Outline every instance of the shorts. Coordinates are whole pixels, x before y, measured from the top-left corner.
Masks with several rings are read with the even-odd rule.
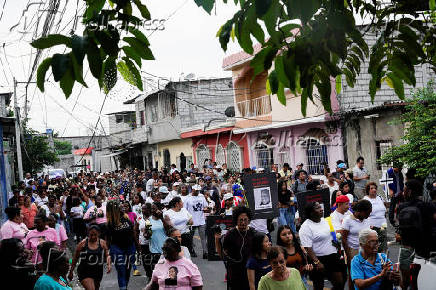
[[[347,270],[344,260],[339,254],[335,253],[330,255],[324,256],[318,256],[319,261],[324,265],[324,269],[326,269],[322,272],[318,271],[315,270],[310,273],[310,278],[313,280],[323,280],[326,276],[330,281],[331,277],[331,273],[339,272],[343,273],[344,277],[344,281],[346,280]]]
[[[399,258],[399,265],[400,269],[404,271],[408,271],[410,268],[410,266],[413,262],[415,257],[415,253],[414,249],[407,247],[402,246],[400,247]]]
[[[92,266],[88,265],[83,265],[79,264],[78,269],[77,267],[78,281],[82,281],[87,278],[91,278],[95,281],[101,281],[103,277],[103,265]]]

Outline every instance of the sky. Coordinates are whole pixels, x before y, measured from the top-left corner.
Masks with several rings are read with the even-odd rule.
[[[167,79],[178,80],[189,74],[203,78],[230,77],[232,73],[221,70],[222,60],[227,55],[240,51],[239,46],[235,43],[230,44],[226,54],[221,48],[215,32],[238,10],[233,4],[225,4],[220,1],[210,16],[192,0],[142,0],[149,8],[153,19],[164,20],[163,25],[153,32],[152,27],[145,27],[141,29],[149,38],[156,61],[143,61],[141,71]],[[97,122],[105,95],[100,90],[96,81],[86,69],[88,64],[84,64],[84,74],[88,88],[75,84],[72,94],[67,100],[59,86],[51,76],[45,86],[45,92],[41,93],[35,84],[30,83],[27,90],[29,114],[29,127],[44,133],[47,128],[52,129],[61,136],[74,136],[91,135]],[[49,0],[0,0],[0,66],[0,92],[13,92],[13,77],[19,82],[28,82],[37,51],[30,46],[30,41],[40,35],[46,17]],[[102,110],[101,123],[97,127],[97,134],[108,133],[108,119],[106,114],[124,110],[134,110],[133,105],[122,105],[123,102],[136,96],[141,92],[127,83],[119,76],[117,84],[108,96]],[[76,11],[79,16],[83,10],[84,1],[79,0],[78,10],[75,1],[60,0],[60,12],[65,8],[65,14],[56,13],[52,31],[68,35],[73,28]],[[17,97],[22,116],[25,101],[26,83],[18,83],[17,88]],[[43,52],[39,62],[54,53],[63,53],[64,48],[60,46]],[[144,73],[143,76],[151,79],[145,83],[145,89],[152,90],[158,79]],[[79,22],[75,33],[80,34],[82,30]],[[35,71],[32,81],[37,80]]]

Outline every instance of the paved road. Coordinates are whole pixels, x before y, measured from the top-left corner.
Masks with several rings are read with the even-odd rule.
[[[222,261],[213,261],[203,260],[201,256],[193,259],[193,262],[198,266],[202,275],[204,284],[204,289],[207,290],[211,289],[216,290],[226,290],[226,284],[224,280],[225,274],[225,268]],[[118,288],[116,272],[115,268],[113,266],[113,271],[107,275],[105,273],[100,289],[117,290]],[[143,289],[146,285],[147,279],[144,274],[144,270],[142,266],[137,266],[143,276],[132,276],[129,285],[129,289]],[[398,261],[398,246],[393,245],[389,247],[389,257],[394,263]],[[199,236],[194,236],[194,243],[198,253],[201,253],[201,246]],[[388,228],[388,240],[392,240],[394,232],[392,228]],[[276,232],[272,233],[274,245],[275,243]],[[74,290],[83,288],[80,287],[74,287]],[[325,287],[329,287],[328,283],[326,283]],[[345,289],[348,289],[347,285]]]

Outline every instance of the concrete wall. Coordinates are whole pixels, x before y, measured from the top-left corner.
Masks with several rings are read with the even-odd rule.
[[[386,83],[382,83],[381,89],[377,91],[375,98],[374,103],[371,103],[371,99],[369,93],[369,82],[372,76],[368,73],[369,59],[367,59],[361,66],[360,74],[357,78],[354,88],[349,87],[346,82],[345,77],[342,78],[342,89],[341,93],[338,97],[341,111],[347,111],[362,108],[379,106],[384,104],[385,102],[400,101],[400,100],[396,95],[393,89],[389,87]],[[417,88],[425,87],[428,81],[436,77],[434,73],[427,64],[419,67],[415,67],[416,85]],[[374,45],[380,34],[376,35],[376,33],[369,31],[364,38],[370,48]],[[406,97],[410,96],[412,87],[405,84],[405,93]]]
[[[348,162],[350,167],[354,167],[356,159],[360,156],[364,157],[365,161],[365,166],[370,172],[372,181],[378,181],[381,177],[382,171],[377,169],[376,145],[376,141],[387,140],[391,140],[394,146],[404,143],[401,138],[404,134],[404,127],[403,123],[393,124],[389,122],[396,120],[400,117],[401,113],[400,111],[385,111],[378,113],[378,117],[369,118],[365,118],[362,116],[358,118],[348,119],[345,124],[344,132],[346,143],[346,147]]]
[[[192,154],[192,139],[184,139],[174,140],[158,143],[157,147],[159,159],[159,168],[164,167],[164,150],[169,150],[170,156],[170,163],[179,166],[178,159],[182,152],[185,156],[187,161],[187,168],[189,165],[191,159],[191,162],[193,157]]]

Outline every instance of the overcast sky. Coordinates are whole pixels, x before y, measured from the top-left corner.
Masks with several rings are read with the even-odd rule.
[[[161,77],[179,79],[182,73],[186,75],[192,73],[199,77],[221,77],[230,76],[230,72],[224,72],[221,67],[224,56],[240,51],[236,44],[230,44],[227,54],[223,52],[216,37],[216,33],[221,25],[235,13],[236,7],[231,4],[226,5],[220,2],[211,15],[196,6],[193,0],[164,0],[144,1],[148,6],[154,20],[167,19],[164,23],[164,29],[156,31],[149,37],[151,48],[155,56],[156,61],[143,61],[142,70]],[[104,97],[103,93],[99,90],[97,82],[89,74],[85,79],[89,88],[83,88],[79,96],[80,86],[76,83],[70,97],[67,101],[58,85],[51,76],[50,82],[46,84],[46,93],[41,93],[33,83],[28,86],[28,98],[30,126],[43,133],[47,127],[64,136],[90,135],[91,129],[95,126]],[[41,11],[44,4],[32,4],[26,12],[27,3],[51,2],[47,0],[0,0],[0,8],[5,4],[0,22],[0,92],[13,92],[13,75],[19,81],[27,81],[35,58],[35,51],[29,44],[37,27],[40,34],[47,12]],[[103,111],[103,125],[107,131],[107,118],[104,114],[134,108],[121,103],[141,93],[120,79],[107,99]],[[76,1],[68,1],[65,14],[57,13],[52,32],[59,30],[63,34],[68,34],[73,26],[76,9]],[[18,103],[20,107],[24,107],[25,84],[19,84],[17,88]],[[41,60],[56,52],[63,52],[64,47],[58,47],[42,55]],[[79,14],[85,1],[79,0]],[[66,0],[61,0],[60,10],[63,10]],[[141,29],[147,36],[153,30]],[[98,126],[98,133],[102,132],[101,126]],[[82,31],[79,26],[77,33]],[[144,73],[143,77],[150,77]],[[84,74],[87,70],[85,64]],[[35,81],[36,73],[32,80]]]

